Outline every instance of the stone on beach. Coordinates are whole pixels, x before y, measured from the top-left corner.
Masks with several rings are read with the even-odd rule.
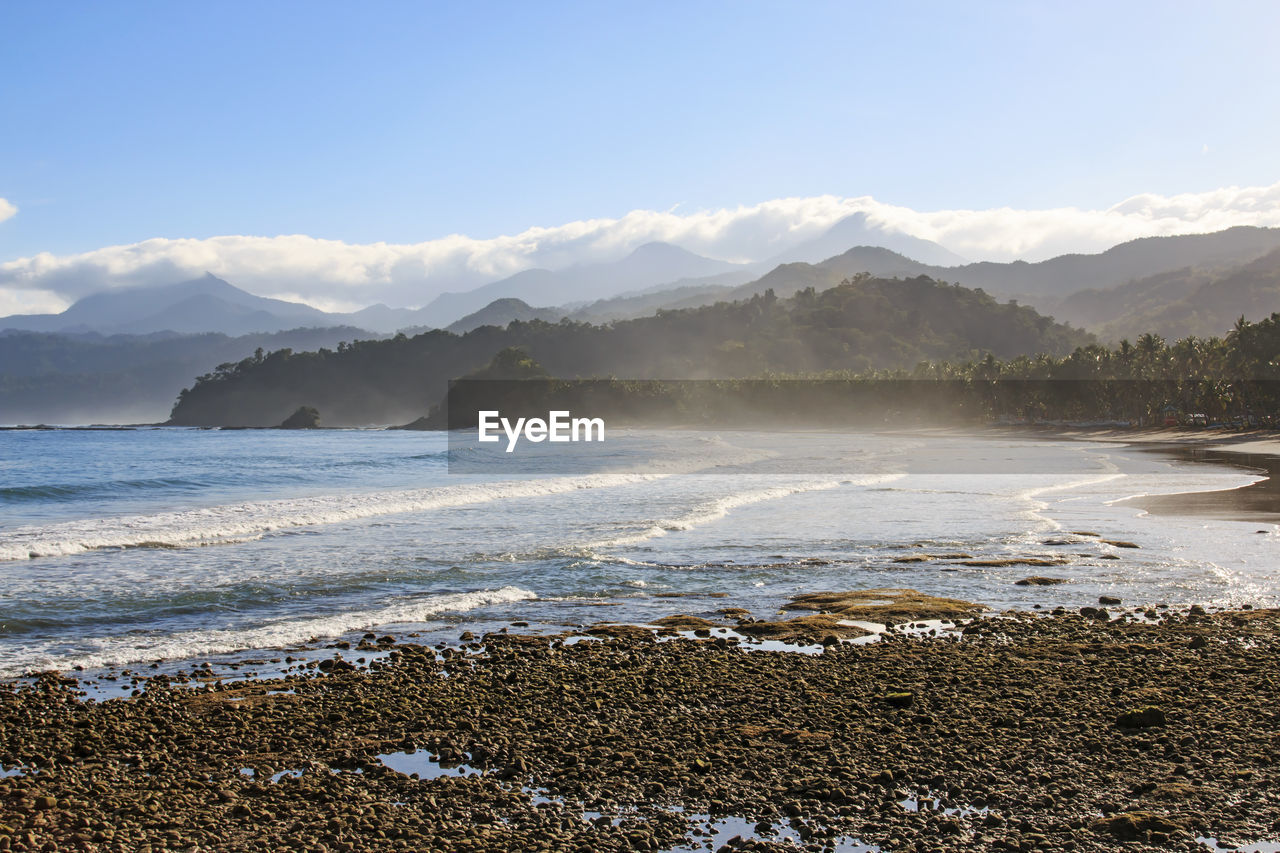
[[[1280,682],[1280,611],[1258,609],[1193,615],[1173,608],[1163,620],[1091,620],[1064,609],[1054,615],[976,614],[962,638],[892,633],[873,645],[837,644],[813,655],[674,638],[657,643],[651,628],[604,626],[591,639],[491,633],[442,662],[435,649],[402,641],[362,670],[303,668],[279,678],[214,685],[197,672],[142,679],[139,697],[98,703],[82,702],[74,680],[50,673],[0,689],[0,763],[39,770],[0,777],[0,833],[10,849],[403,851],[622,851],[683,849],[706,836],[707,817],[741,819],[742,850],[830,849],[851,839],[889,851],[1067,850],[1083,853],[1198,849],[1196,838],[1266,839],[1280,820]],[[750,828],[781,825],[808,839],[798,846]],[[903,591],[864,591],[858,607],[909,597]],[[392,769],[393,756],[418,760],[411,774]],[[1119,729],[1127,712],[1150,726]],[[820,612],[789,621],[844,618]],[[1188,648],[1196,636],[1211,640],[1200,650]]]
[[[787,610],[810,610],[839,615],[845,618],[889,625],[920,620],[966,618],[986,610],[985,606],[961,600],[928,595],[911,589],[891,588],[878,588],[843,592],[823,592],[800,595],[783,606]]]

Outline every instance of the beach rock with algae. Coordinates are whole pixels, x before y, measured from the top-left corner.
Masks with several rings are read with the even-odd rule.
[[[964,619],[986,610],[986,606],[966,601],[929,595],[911,589],[891,588],[879,588],[844,592],[818,592],[798,596],[783,606],[787,610],[809,610],[838,615],[843,618],[891,625],[903,622],[938,619]]]

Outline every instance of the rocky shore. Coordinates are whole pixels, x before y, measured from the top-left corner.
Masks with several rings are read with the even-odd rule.
[[[866,595],[802,596],[791,609],[820,611],[795,619],[805,652],[755,645],[748,616],[729,607],[711,619],[688,618],[657,631],[621,625],[552,638],[508,633],[469,637],[443,650],[371,636],[365,646],[391,652],[359,669],[353,648],[271,679],[226,682],[161,674],[141,681],[137,697],[89,702],[68,674],[48,673],[0,688],[0,850],[593,851],[658,850],[1195,850],[1280,838],[1280,610],[1221,612],[1117,609],[976,615],[961,602],[916,595],[878,600]],[[848,622],[890,604],[897,627],[869,643],[852,640]],[[918,618],[940,618],[929,630],[909,627]]]

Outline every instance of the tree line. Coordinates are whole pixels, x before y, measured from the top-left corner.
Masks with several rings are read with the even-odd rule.
[[[513,321],[505,327],[484,326],[460,336],[443,330],[379,341],[362,341],[313,352],[276,351],[221,365],[182,392],[171,416],[176,425],[275,426],[300,406],[314,406],[329,425],[405,423],[422,415],[444,395],[448,381],[486,366],[497,352],[512,346],[529,354],[553,376],[564,378],[607,378],[718,379],[837,370],[857,373],[908,368],[919,362],[963,361],[991,353],[1002,359],[1025,353],[1065,354],[1094,340],[1088,333],[1060,324],[1028,307],[997,301],[986,293],[921,277],[903,280],[858,275],[824,292],[808,288],[784,299],[769,291],[743,300],[681,310],[657,311],[653,316],[600,325],[578,322]]]

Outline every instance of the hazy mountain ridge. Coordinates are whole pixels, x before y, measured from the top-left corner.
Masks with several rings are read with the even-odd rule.
[[[1240,226],[1213,233],[1140,238],[1122,243],[1098,254],[1066,254],[1035,263],[1019,261],[1008,263],[980,262],[950,269],[943,274],[950,280],[998,294],[1018,298],[1060,300],[1083,288],[1107,289],[1137,279],[1192,266],[1209,267],[1251,260],[1280,247],[1280,229]]]
[[[1061,314],[1081,318],[1108,340],[1133,339],[1147,331],[1172,340],[1189,336],[1206,337],[1226,335],[1241,316],[1255,322],[1280,310],[1280,248],[1248,263],[1210,269],[1190,267],[1135,281],[1109,291],[1086,291],[1075,294],[1063,303]]]
[[[530,269],[468,292],[442,294],[422,309],[394,308],[379,304],[349,313],[328,313],[304,304],[255,296],[211,275],[193,281],[163,286],[109,291],[88,296],[58,315],[18,315],[0,319],[0,327],[39,331],[99,331],[107,334],[161,331],[244,333],[277,331],[304,325],[347,325],[388,333],[407,328],[447,326],[501,299],[519,299],[527,305],[542,305],[572,318],[600,322],[636,318],[660,309],[686,308],[761,293],[770,288],[783,295],[811,286],[824,289],[862,271],[878,276],[928,276],[1027,301],[1053,314],[1078,290],[1107,290],[1133,281],[1189,267],[1210,268],[1250,261],[1280,246],[1280,229],[1241,227],[1211,234],[1145,238],[1124,243],[1095,255],[1066,255],[1035,263],[977,263],[948,266],[931,264],[881,245],[842,245],[838,255],[777,264],[737,264],[706,258],[667,243],[649,243],[614,262],[580,265],[557,271]],[[880,232],[855,215],[837,223],[822,236],[780,254],[778,260],[827,249],[835,240],[867,235],[915,252],[921,257],[954,257],[941,246],[904,235]]]
[[[926,279],[877,279],[865,277],[820,292],[807,288],[786,299],[771,293],[601,326],[582,323],[512,322],[505,328],[482,326],[460,336],[440,329],[414,337],[362,343],[343,352],[272,354],[200,378],[179,400],[172,415],[175,425],[273,426],[301,406],[314,406],[328,425],[402,424],[420,417],[443,394],[447,381],[487,365],[497,351],[519,346],[557,377],[706,378],[756,376],[766,373],[911,367],[920,360],[965,360],[990,351],[1000,357],[1043,352],[1062,354],[1093,340],[1091,336],[1059,324],[1027,307],[998,302],[987,294]]]
[[[867,213],[857,213],[839,220],[821,235],[777,254],[767,260],[763,265],[767,268],[793,262],[812,263],[819,262],[843,253],[853,246],[873,246],[883,248],[925,264],[937,266],[955,266],[969,263],[966,259],[935,242],[868,224]]]
[[[845,279],[860,273],[891,277],[911,277],[933,268],[881,247],[856,246],[814,264],[797,261],[780,264],[762,276],[741,284],[725,283],[723,277],[699,280],[668,289],[653,289],[641,294],[630,294],[589,304],[568,313],[569,318],[589,322],[606,322],[643,317],[660,310],[679,310],[750,297],[770,289],[780,296],[788,296],[806,287],[822,290],[835,286]]]
[[[864,272],[883,277],[910,277],[920,275],[982,289],[1000,297],[1020,299],[1044,312],[1095,329],[1116,315],[1107,309],[1085,310],[1086,299],[1071,300],[1081,290],[1100,295],[1138,280],[1171,273],[1189,267],[1210,268],[1250,261],[1280,246],[1280,229],[1240,227],[1210,234],[1144,238],[1117,245],[1101,253],[1066,255],[1035,263],[1019,261],[1008,263],[981,262],[954,266],[929,265],[880,246],[858,246],[816,263],[792,262],[779,265],[757,279],[733,288],[717,287],[687,288],[649,293],[642,299],[604,300],[573,312],[572,317],[597,320],[634,317],[657,310],[693,307],[727,299],[740,299],[772,289],[779,295],[786,295],[807,287],[828,288],[853,275]],[[1173,292],[1180,299],[1188,292],[1185,288]],[[1100,296],[1100,304],[1116,298]]]
[[[167,417],[175,396],[196,375],[252,355],[256,349],[293,348],[311,350],[338,346],[341,342],[376,337],[369,332],[349,327],[326,327],[233,337],[215,333],[196,335],[163,334],[102,336],[97,334],[73,335],[18,331],[0,332],[0,424],[33,423],[136,423],[160,421]]]
[[[459,317],[477,311],[499,298],[518,298],[532,304],[567,306],[688,279],[695,279],[740,271],[749,278],[752,265],[738,264],[706,258],[671,244],[654,242],[642,245],[619,261],[578,265],[559,270],[529,269],[470,291],[440,294],[420,311],[421,319],[431,325],[443,326]]]
[[[159,331],[194,333],[215,332],[232,335],[279,331],[306,325],[343,325],[335,316],[304,304],[256,296],[248,293],[210,274],[200,278],[173,284],[106,291],[84,297],[60,314],[16,315],[0,319],[0,329],[46,332],[71,332],[94,331],[106,334],[142,334]]]
[[[1000,296],[999,283],[1018,273],[1026,287],[1047,281],[1100,282],[1109,286],[1081,288],[1063,298],[1041,297],[1031,303],[1044,313],[1098,332],[1109,341],[1150,331],[1169,337],[1223,335],[1240,315],[1256,320],[1279,308],[1274,254],[1280,251],[1280,229],[1237,228],[1215,234],[1139,239],[1096,255],[1066,256],[1037,264],[972,264],[959,267],[933,267],[882,247],[858,246],[816,263],[795,262],[780,265],[744,284],[724,284],[748,273],[740,268],[673,287],[642,288],[577,307],[535,307],[515,296],[491,302],[451,325],[454,331],[466,332],[480,326],[505,327],[513,321],[624,323],[668,312],[751,298],[770,290],[783,299],[809,287],[821,292],[866,272],[881,278],[912,278],[922,274],[972,287],[974,274],[999,280],[980,287]],[[62,314],[0,319],[0,330],[14,320],[41,328],[87,330],[98,324],[108,335],[121,328],[150,332],[149,324],[190,332],[215,321],[239,323],[238,328],[329,326],[328,335],[298,343],[276,341],[263,347],[328,347],[343,339],[378,336],[359,328],[410,328],[410,333],[426,330],[406,324],[421,312],[378,305],[348,314],[329,314],[304,305],[254,296],[208,274],[200,279],[162,287],[112,291],[87,297]],[[206,356],[201,342],[175,342],[157,358],[184,365],[183,374],[158,372],[140,361],[117,368],[99,363],[88,368],[62,367],[83,355],[89,336],[50,337],[33,348],[47,364],[45,389],[37,388],[18,349],[0,346],[0,421],[152,420],[162,416],[176,390],[213,365],[248,354]],[[1137,267],[1139,257],[1149,267],[1169,268],[1115,284],[1106,277]],[[165,340],[183,337],[167,331],[147,336]],[[105,376],[114,369],[121,374],[112,380],[84,378]],[[647,251],[683,258],[658,246]],[[54,378],[59,371],[81,378]],[[136,335],[127,346],[140,347]],[[492,351],[475,355],[482,362]],[[1273,243],[1270,256],[1260,251]],[[479,362],[458,365],[469,370]],[[127,415],[119,403],[129,401]],[[1196,263],[1176,265],[1190,257]],[[65,358],[55,351],[65,346]]]
[[[348,314],[325,312],[300,303],[254,296],[212,275],[177,284],[109,290],[86,297],[61,314],[0,317],[0,328],[53,332],[145,333],[155,331],[245,333],[278,331],[303,325],[348,325],[389,334],[410,327],[444,327],[500,298],[518,298],[531,305],[557,306],[568,315],[586,304],[621,297],[634,297],[658,290],[742,285],[782,262],[817,262],[859,243],[883,245],[935,262],[962,260],[937,244],[867,224],[865,213],[840,220],[819,236],[792,247],[763,262],[738,263],[705,257],[670,243],[648,242],[615,261],[572,264],[557,270],[534,268],[464,291],[440,293],[421,308],[393,307],[378,303]],[[188,300],[196,296],[211,297],[205,301]]]
[[[513,321],[522,321],[541,320],[554,323],[564,316],[564,312],[556,308],[534,308],[518,298],[500,298],[490,303],[481,309],[458,320],[446,327],[446,330],[458,334],[463,334],[481,326],[487,325],[504,327]]]
[[[1210,234],[1143,238],[1119,244],[1099,254],[1069,254],[1034,263],[1019,261],[1008,263],[980,262],[951,267],[928,265],[879,247],[857,247],[818,264],[790,264],[774,270],[761,279],[738,288],[731,294],[737,298],[771,287],[780,292],[832,281],[863,271],[876,275],[922,275],[980,289],[1005,298],[1018,298],[1052,314],[1072,294],[1084,289],[1106,290],[1132,281],[1191,266],[1210,267],[1252,260],[1280,247],[1280,229],[1240,227]]]

